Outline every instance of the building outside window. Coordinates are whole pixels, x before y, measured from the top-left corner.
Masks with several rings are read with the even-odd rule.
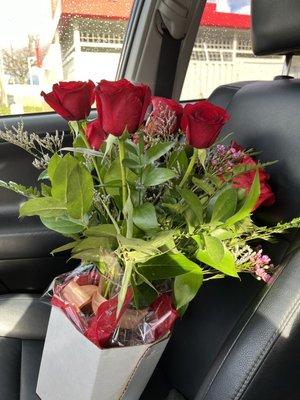
[[[103,79],[114,80],[115,78],[127,26],[134,0],[9,0],[0,18],[0,115],[50,111],[39,96],[41,90],[50,90],[53,83],[62,80],[84,80],[91,79],[97,82]],[[254,57],[251,50],[250,17],[250,0],[208,0],[199,27],[181,96],[183,100],[206,98],[218,85],[238,81],[264,79],[272,79],[282,71],[283,58],[279,56],[269,57]],[[296,57],[292,73],[299,74],[299,62]]]

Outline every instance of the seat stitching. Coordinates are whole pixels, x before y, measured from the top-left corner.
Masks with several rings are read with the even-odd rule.
[[[19,393],[21,399],[22,383],[22,369],[23,353],[23,340],[21,340],[21,353],[20,362],[20,366],[19,373],[20,371],[19,382]]]
[[[234,394],[232,400],[238,400],[240,396],[249,382],[252,378],[254,374],[254,371],[258,369],[260,365],[257,365],[266,355],[270,349],[273,344],[275,338],[279,336],[279,334],[287,324],[294,313],[298,308],[300,304],[300,297],[297,297],[283,319],[279,326],[268,341],[262,350],[259,355],[254,361],[251,368],[246,377],[241,385]]]

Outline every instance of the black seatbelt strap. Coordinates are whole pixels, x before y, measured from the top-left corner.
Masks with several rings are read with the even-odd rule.
[[[178,60],[182,39],[174,39],[166,29],[164,29],[162,39],[159,62],[157,72],[155,90],[154,92],[156,96],[167,97],[172,97],[173,87],[175,79]]]

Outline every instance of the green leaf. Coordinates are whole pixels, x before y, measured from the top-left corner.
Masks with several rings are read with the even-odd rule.
[[[235,235],[235,233],[231,231],[222,228],[218,228],[211,232],[210,233],[211,235],[221,240],[225,240],[233,238]]]
[[[105,149],[103,159],[104,159],[111,150],[114,144],[117,142],[118,138],[115,136],[111,134],[110,133],[105,142]]]
[[[120,162],[118,158],[112,162],[112,163],[110,167],[104,176],[103,181],[105,185],[107,193],[114,197],[116,196],[120,196],[121,192],[121,185],[122,185]],[[128,170],[126,180],[127,178],[127,182],[131,183],[136,184],[136,181],[137,177],[135,173],[130,170]]]
[[[202,284],[203,280],[203,276],[202,269],[198,267],[192,270],[192,271],[182,275],[176,276],[174,283],[174,294],[177,310],[187,305],[196,295]]]
[[[51,253],[52,255],[57,253],[67,251],[73,249],[76,245],[76,244],[80,242],[76,241],[73,241],[69,243],[68,243],[57,248],[51,251]]]
[[[215,202],[213,208],[211,220],[213,222],[224,221],[230,217],[235,213],[237,205],[237,190],[235,189],[230,188],[223,191],[216,196],[215,197]]]
[[[123,212],[124,216],[126,220],[127,226],[127,230],[126,234],[127,238],[131,238],[133,235],[133,205],[131,199],[130,190],[128,186],[128,197],[125,204],[124,203]]]
[[[41,183],[41,194],[46,197],[51,197],[51,187],[43,183]]]
[[[148,307],[157,297],[157,292],[152,287],[145,283],[144,283],[137,285],[133,282],[133,278],[131,281],[132,289],[133,287],[134,302],[137,308],[140,309]]]
[[[165,182],[175,177],[176,175],[174,172],[169,169],[165,168],[155,168],[151,170],[150,171],[150,172],[144,174],[144,178],[143,182],[146,187],[155,186]]]
[[[195,269],[200,267],[195,263],[182,254],[167,253],[162,255],[158,256],[152,258],[146,262],[138,266],[138,271],[150,281],[156,280],[160,280],[172,278],[186,273],[191,271]]]
[[[180,150],[182,151],[178,151],[174,150],[170,155],[167,165],[170,168],[174,168],[174,166],[177,170],[179,168],[181,173],[187,169],[189,162],[186,153],[184,149]]]
[[[166,203],[162,203],[161,205],[166,208],[170,211],[175,214],[182,214],[186,210],[186,206],[179,203],[173,204]]]
[[[196,254],[196,258],[203,263],[218,270],[227,275],[234,277],[238,277],[237,269],[236,268],[235,261],[234,257],[230,251],[224,246],[224,255],[221,261],[219,262],[214,261],[209,255],[207,250],[199,250]]]
[[[134,169],[138,169],[143,167],[144,166],[140,165],[139,161],[132,159],[128,158],[124,158],[126,159],[123,159],[123,164],[125,167]]]
[[[175,247],[174,245],[174,241],[173,236],[175,231],[173,230],[167,230],[160,232],[151,239],[148,243],[149,243],[155,248],[159,249],[163,249],[167,248],[173,251]]]
[[[93,226],[89,228],[84,232],[85,236],[90,236],[109,237],[113,236],[114,238],[117,234],[116,228],[111,224],[103,224],[101,225]]]
[[[54,161],[55,169],[53,175],[48,172],[50,178],[51,174],[52,176],[51,180],[52,186],[52,195],[55,199],[63,201],[65,203],[67,203],[68,181],[71,174],[74,168],[78,165],[78,161],[73,157],[69,154],[68,154],[58,161]]]
[[[31,187],[26,187],[22,185],[12,181],[9,181],[8,183],[1,180],[0,181],[0,187],[10,190],[16,193],[29,198],[36,198],[40,196],[40,194],[37,188]]]
[[[237,222],[242,220],[246,218],[251,214],[260,195],[260,185],[259,172],[257,171],[254,178],[250,191],[244,202],[244,203],[238,212],[229,218],[225,221],[225,225],[229,225],[227,226],[233,225]]]
[[[218,238],[203,234],[206,249],[209,256],[215,263],[220,263],[224,256],[224,248],[223,244]]]
[[[51,158],[48,164],[47,170],[47,174],[51,182],[54,176],[56,169],[58,165],[62,159],[59,155],[55,153]]]
[[[134,250],[138,250],[142,248],[143,250],[150,249],[151,249],[152,251],[153,247],[149,242],[142,239],[136,238],[128,238],[121,235],[117,235],[117,238],[121,246],[129,250],[133,249]]]
[[[177,189],[180,194],[187,204],[190,209],[193,213],[197,220],[195,223],[197,225],[201,224],[203,221],[203,206],[200,200],[197,195],[190,190],[181,188],[178,187]]]
[[[72,254],[71,259],[78,259],[82,261],[83,262],[96,262],[96,263],[100,262],[101,254],[99,250],[101,250],[99,248],[97,249],[93,248],[95,249],[88,249],[78,253]]]
[[[192,181],[195,185],[201,189],[206,193],[211,196],[214,192],[214,189],[212,185],[211,185],[203,179],[199,179],[193,176]]]
[[[65,218],[61,217],[49,217],[49,213],[46,213],[45,216],[40,216],[41,220],[41,221],[47,228],[60,233],[67,236],[82,232],[85,228],[85,226],[80,223],[82,221],[78,221],[78,223],[71,221],[66,217]]]
[[[80,241],[74,248],[72,252],[73,253],[75,254],[85,250],[91,249],[95,249],[99,251],[99,249],[103,248],[108,249],[115,249],[117,246],[117,241],[112,238],[104,237],[89,237]]]
[[[131,153],[135,155],[138,155],[139,154],[139,150],[137,145],[130,140],[125,140],[125,147],[127,151],[127,152]]]
[[[157,219],[155,207],[150,203],[145,203],[140,206],[133,209],[133,221],[136,226],[145,232],[146,232],[157,229],[159,227]]]
[[[66,154],[60,161],[57,166],[52,179],[52,194],[53,198],[60,200],[67,204],[67,211],[71,218],[78,219],[82,219],[84,214],[88,212],[92,204],[93,198],[93,180],[91,175],[84,166],[79,163],[76,159],[69,154]]]
[[[206,178],[210,180],[210,182],[218,188],[219,188],[223,185],[223,181],[217,176],[209,173],[207,171],[205,175],[206,177]]]
[[[175,143],[173,142],[162,142],[164,143],[160,143],[153,146],[148,149],[146,153],[147,161],[148,163],[152,163],[164,155],[174,147]]]
[[[29,216],[40,215],[38,216],[53,217],[60,216],[67,211],[67,207],[62,201],[55,199],[51,197],[43,197],[31,199],[24,203],[20,207],[20,217]]]
[[[133,267],[133,263],[131,262],[126,262],[125,267],[124,273],[121,285],[120,291],[118,297],[117,314],[117,318],[121,310],[123,305],[131,278]]]
[[[48,172],[49,171],[46,170],[42,171],[38,177],[38,181],[45,180],[49,179]]]
[[[72,171],[67,182],[67,206],[68,214],[73,218],[78,219],[82,219],[85,213],[86,213],[90,210],[93,200],[93,179],[91,175],[84,166],[78,164]]]
[[[198,149],[198,157],[203,168],[205,171],[205,163],[207,155],[207,153],[206,149]]]

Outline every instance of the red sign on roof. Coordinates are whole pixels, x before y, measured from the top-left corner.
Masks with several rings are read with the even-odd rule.
[[[78,15],[84,17],[110,19],[119,19],[123,20],[129,19],[134,0],[61,0],[61,5],[62,15],[69,16]],[[228,28],[237,29],[250,29],[251,19],[249,15],[235,14],[237,13],[219,12],[216,8],[216,4],[212,3],[207,3],[204,10],[200,24],[203,26]],[[56,4],[58,0],[52,0],[52,4]]]
[[[237,13],[218,12],[216,9],[216,4],[211,3],[207,3],[204,10],[200,24],[200,25],[204,26],[215,27],[219,27],[237,29],[250,29],[251,23],[251,19],[250,15],[236,14]]]

